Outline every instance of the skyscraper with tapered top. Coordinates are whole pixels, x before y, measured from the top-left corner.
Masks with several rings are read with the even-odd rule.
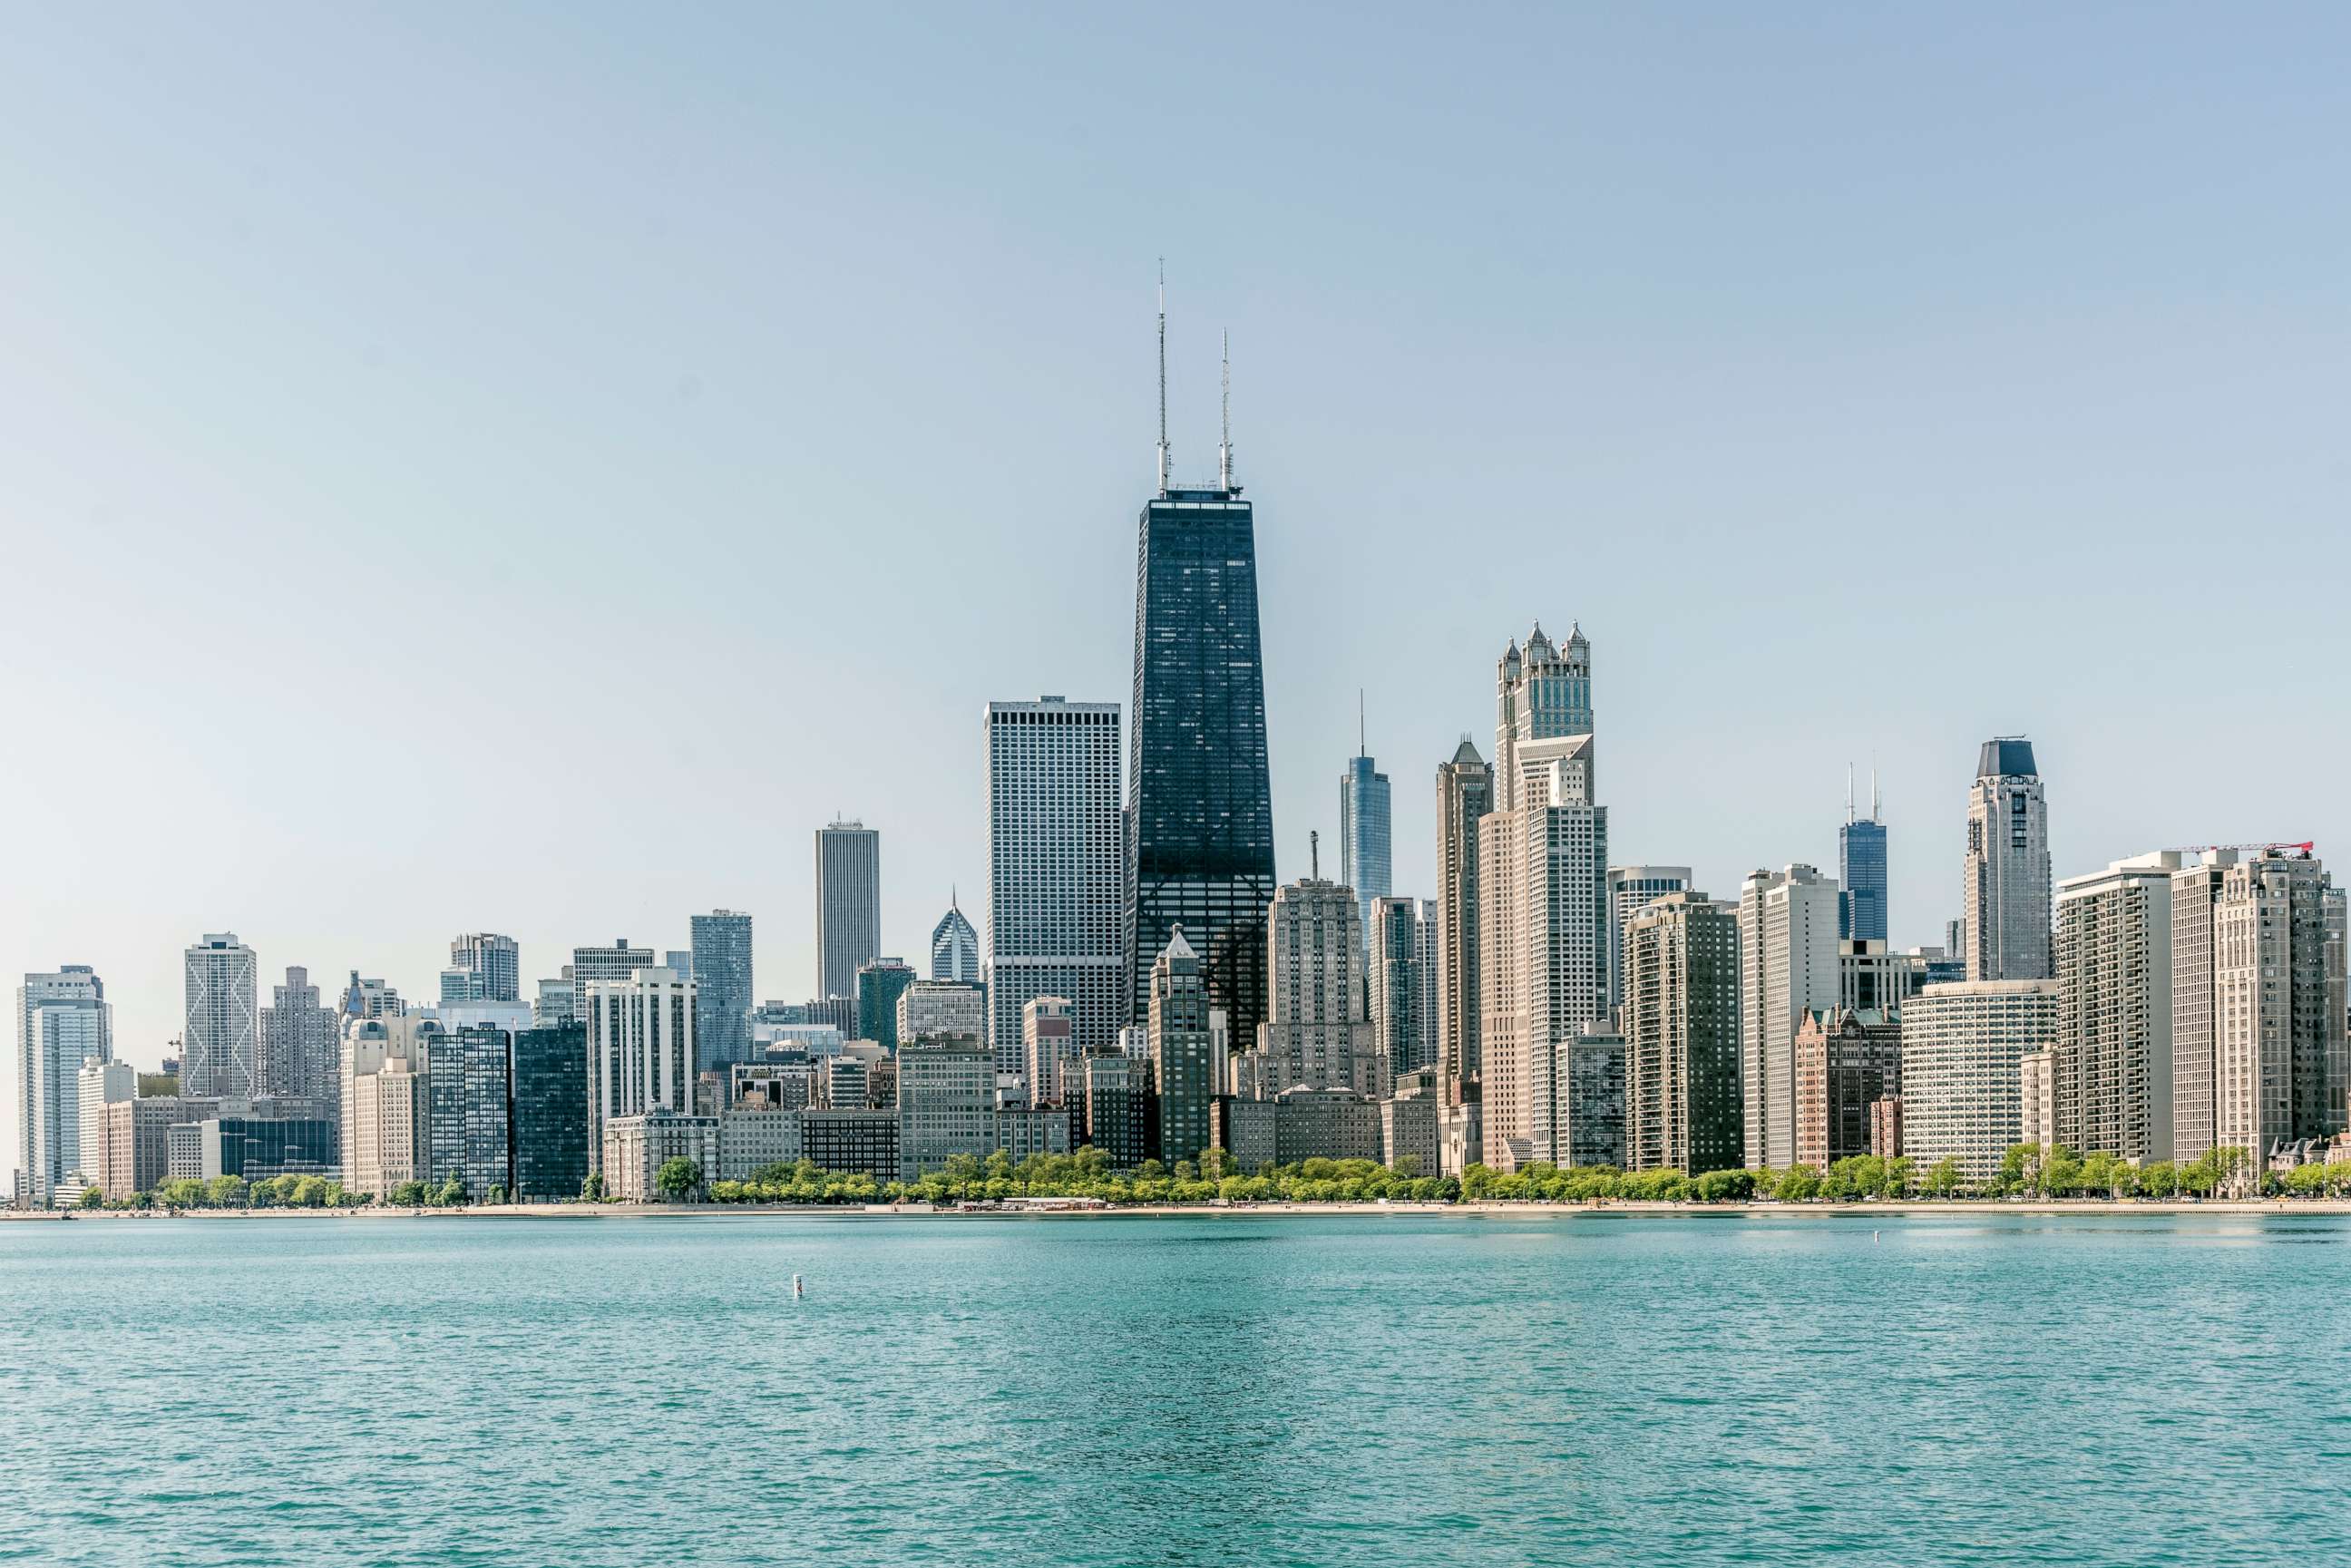
[[[1140,1022],[1150,1015],[1150,968],[1180,924],[1198,959],[1207,1006],[1225,1011],[1234,1039],[1251,1040],[1267,1011],[1267,915],[1276,883],[1252,508],[1234,479],[1228,416],[1215,483],[1186,485],[1175,479],[1166,432],[1164,287],[1159,321],[1160,403],[1157,489],[1139,517],[1122,945],[1128,1019]]]
[[[1970,795],[1963,887],[1965,957],[1969,980],[2039,980],[2052,976],[2052,877],[2045,798],[2030,740],[2005,736],[1984,742]]]

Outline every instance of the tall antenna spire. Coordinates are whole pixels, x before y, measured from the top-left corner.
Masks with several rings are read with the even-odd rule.
[[[1165,296],[1165,269],[1163,256],[1159,262],[1157,332],[1158,338],[1158,402],[1159,423],[1157,452],[1158,486],[1163,495],[1168,490],[1171,480],[1171,455],[1167,430],[1166,350]]]
[[[1367,757],[1367,733],[1364,716],[1364,692],[1363,687],[1359,686],[1359,757]]]
[[[1228,492],[1233,489],[1230,431],[1230,401],[1229,332],[1228,329],[1223,335],[1222,380],[1222,438],[1219,449],[1219,487]]]
[[[1847,800],[1848,825],[1852,823],[1855,819],[1855,771],[1853,764],[1849,761],[1848,765]]]
[[[1872,775],[1872,821],[1883,824],[1882,798],[1879,787],[1877,766],[1873,752]]]

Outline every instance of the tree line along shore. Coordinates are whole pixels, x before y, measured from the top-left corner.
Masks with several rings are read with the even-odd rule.
[[[1474,1164],[1458,1178],[1424,1175],[1411,1155],[1390,1166],[1368,1160],[1311,1159],[1241,1174],[1213,1149],[1200,1160],[1112,1169],[1102,1151],[1087,1148],[1067,1155],[955,1156],[942,1169],[910,1181],[877,1181],[871,1173],[826,1170],[809,1161],[767,1166],[744,1179],[708,1180],[694,1160],[674,1158],[659,1167],[655,1189],[664,1202],[832,1207],[903,1203],[938,1206],[1062,1198],[1116,1208],[1246,1204],[1583,1204],[1618,1202],[1711,1205],[2001,1200],[2110,1202],[2252,1196],[2241,1149],[2216,1149],[2195,1162],[2134,1166],[2113,1156],[2022,1143],[2009,1149],[2000,1172],[1989,1182],[1970,1184],[1954,1159],[1920,1171],[1907,1157],[1848,1156],[1825,1167],[1718,1170],[1693,1176],[1671,1169],[1628,1172],[1607,1166],[1559,1167],[1538,1163],[1505,1174]],[[501,1187],[473,1195],[459,1181],[403,1183],[380,1197],[358,1194],[324,1176],[284,1175],[250,1183],[236,1176],[170,1181],[124,1200],[108,1201],[93,1188],[81,1201],[83,1210],[327,1210],[367,1207],[453,1209],[507,1207],[510,1197]],[[2351,1162],[2335,1162],[2265,1176],[2260,1196],[2325,1200],[2351,1195]],[[577,1201],[608,1204],[601,1178],[590,1176]]]

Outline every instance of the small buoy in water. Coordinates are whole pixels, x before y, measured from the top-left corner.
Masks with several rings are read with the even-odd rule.
[[[801,1299],[804,1295],[804,1286],[802,1276],[797,1273],[792,1278],[792,1290],[795,1300]]]
[[[1874,1243],[1878,1243],[1881,1239],[1881,1232],[1875,1230],[1873,1232],[1873,1239]]]

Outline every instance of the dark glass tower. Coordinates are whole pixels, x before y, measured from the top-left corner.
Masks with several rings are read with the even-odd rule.
[[[1200,957],[1209,1007],[1226,1009],[1235,1048],[1250,1046],[1266,1009],[1266,917],[1276,886],[1252,510],[1237,486],[1164,489],[1140,517],[1124,889],[1123,951],[1130,1021],[1148,1019],[1150,968],[1179,923]]]
[[[1862,818],[1844,824],[1840,831],[1840,939],[1887,941],[1886,894],[1887,832],[1882,822]]]
[[[512,1036],[509,1074],[512,1194],[518,1202],[578,1197],[590,1169],[586,1027],[574,1022],[518,1030]]]

